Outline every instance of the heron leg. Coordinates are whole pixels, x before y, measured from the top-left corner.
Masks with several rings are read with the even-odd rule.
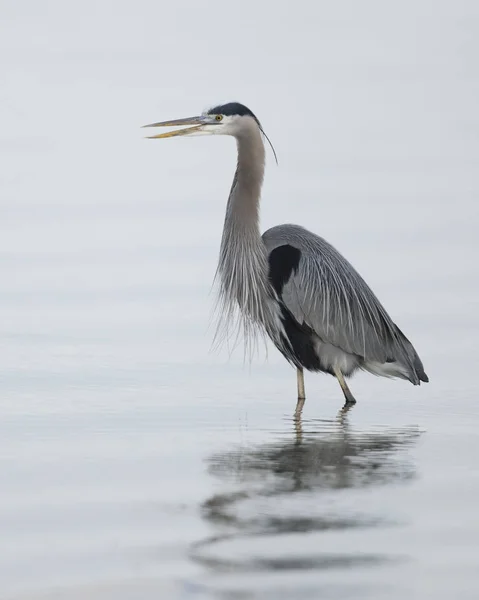
[[[304,374],[302,368],[297,368],[297,384],[298,396],[296,408],[295,413],[296,417],[300,415],[304,406],[305,400],[305,395]]]
[[[355,404],[356,400],[353,395],[349,388],[341,371],[339,368],[335,368],[334,373],[341,387],[346,401],[346,405]]]

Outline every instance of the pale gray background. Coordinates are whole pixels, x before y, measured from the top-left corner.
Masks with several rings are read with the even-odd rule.
[[[49,2],[0,0],[0,541],[0,597],[12,600],[67,598],[369,598],[474,599],[479,596],[478,439],[477,335],[478,331],[479,3],[472,0],[240,2],[217,1]],[[211,291],[226,200],[235,164],[235,145],[228,137],[145,141],[141,124],[196,114],[210,105],[233,100],[244,102],[259,116],[279,155],[279,169],[269,153],[261,224],[298,222],[329,239],[353,262],[418,349],[432,383],[421,388],[360,374],[351,384],[359,402],[344,425],[335,420],[343,398],[333,378],[309,375],[303,427],[307,438],[297,449],[291,416],[295,401],[295,374],[274,349],[243,367],[242,351],[211,353],[213,295]],[[362,451],[352,460],[345,439]],[[227,516],[215,517],[216,506],[226,506]]]

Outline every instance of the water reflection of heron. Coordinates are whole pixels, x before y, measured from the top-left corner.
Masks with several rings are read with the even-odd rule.
[[[249,539],[249,544],[263,537],[271,540],[276,551],[282,547],[283,534],[331,532],[384,524],[384,517],[363,506],[354,511],[345,508],[341,501],[357,491],[411,480],[415,474],[414,464],[406,451],[419,437],[418,428],[392,429],[362,432],[350,430],[347,414],[341,412],[336,420],[328,421],[311,420],[294,422],[295,433],[278,442],[251,447],[243,447],[211,456],[208,461],[208,469],[211,475],[223,481],[228,489],[210,497],[202,504],[202,513],[205,520],[217,530],[216,534],[197,543],[192,549],[192,558],[215,572],[232,571],[243,572],[279,569],[319,569],[377,563],[395,558],[386,555],[357,553],[331,553],[323,550],[312,555],[295,556],[290,554],[290,546],[285,547],[285,556],[258,557],[251,559],[228,557],[218,548],[227,542],[229,548],[240,539]]]

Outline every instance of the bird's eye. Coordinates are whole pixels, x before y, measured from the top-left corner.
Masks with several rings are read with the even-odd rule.
[[[223,120],[223,115],[218,114],[215,118],[218,122]]]

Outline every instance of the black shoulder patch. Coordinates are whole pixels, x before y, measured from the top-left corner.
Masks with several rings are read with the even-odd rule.
[[[273,287],[279,296],[281,294],[284,286],[289,280],[293,273],[297,271],[301,256],[300,250],[288,244],[277,247],[270,252],[269,259],[269,279]]]

